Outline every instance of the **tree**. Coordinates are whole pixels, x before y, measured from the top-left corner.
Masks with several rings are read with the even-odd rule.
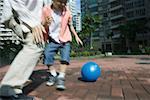
[[[131,45],[130,41],[131,42],[135,42],[136,34],[139,33],[143,33],[144,32],[146,28],[145,23],[146,25],[146,21],[128,21],[128,22],[124,24],[119,26],[119,29],[121,34],[121,38],[125,39],[126,46],[128,53],[129,53]]]
[[[123,25],[121,25],[120,24],[119,29],[121,33],[121,38],[124,38],[125,39],[126,47],[129,53],[130,49],[129,40],[131,39],[131,37],[132,39],[135,34],[133,31],[133,27],[131,26],[134,26],[133,23],[127,23]]]
[[[82,22],[82,31],[81,31],[78,33],[80,37],[83,41],[84,42],[84,46],[86,49],[91,47],[90,46],[91,38],[90,40],[92,33],[94,33],[97,27],[98,29],[101,22],[101,17],[97,15],[98,16],[94,15],[96,16],[93,16],[89,14],[88,14],[84,16]],[[73,46],[76,47],[76,44],[74,39],[73,42]]]

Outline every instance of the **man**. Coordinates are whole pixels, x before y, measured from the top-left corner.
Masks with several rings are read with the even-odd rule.
[[[43,32],[45,32],[45,30],[43,26],[41,24],[42,9],[43,5],[43,0],[4,0],[4,6],[2,22],[4,23],[6,20],[10,20],[9,22],[9,26],[14,30],[16,30],[21,33],[16,33],[19,34],[22,38],[23,36],[24,42],[23,47],[22,49],[15,58],[10,67],[8,71],[1,82],[0,89],[0,96],[3,97],[7,97],[12,98],[9,100],[32,100],[33,98],[34,97],[25,96],[22,91],[23,85],[29,78],[33,71],[37,63],[40,56],[43,51],[44,41],[43,36]],[[15,11],[15,13],[17,13],[17,19],[16,18],[16,17],[12,17]],[[19,24],[18,25],[18,21],[17,20],[19,20]],[[23,31],[18,31],[21,29]]]

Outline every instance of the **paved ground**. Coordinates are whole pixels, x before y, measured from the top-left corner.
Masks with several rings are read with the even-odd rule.
[[[73,60],[71,60],[71,64],[67,72],[66,82],[67,90],[63,91],[60,91],[56,90],[55,86],[51,87],[47,87],[45,84],[47,77],[47,68],[41,64],[40,64],[36,67],[34,72],[31,78],[33,82],[24,88],[24,92],[29,95],[32,95],[43,99],[44,100],[150,100],[150,56],[113,56],[115,57],[90,59],[85,58]],[[80,69],[84,63],[88,62],[86,61],[93,61],[100,65],[101,66],[102,72],[101,77],[95,82],[84,82],[80,80],[81,75],[80,74]],[[0,68],[0,78],[1,80],[3,76],[7,70],[9,66],[5,66]],[[60,63],[56,62],[56,66]]]

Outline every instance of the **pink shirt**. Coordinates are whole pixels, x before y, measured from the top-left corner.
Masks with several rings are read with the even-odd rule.
[[[61,17],[62,17],[61,20],[62,20],[61,23],[61,27],[59,36],[59,40],[62,42],[72,41],[72,38],[71,33],[69,29],[68,23],[72,20],[72,18],[70,10],[66,7],[66,11],[64,11]],[[50,6],[51,5],[48,5],[43,8],[42,21],[44,22],[47,16],[51,16],[51,12],[52,10]]]

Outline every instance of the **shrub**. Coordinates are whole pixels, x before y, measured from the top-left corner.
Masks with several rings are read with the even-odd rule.
[[[150,47],[145,47],[145,50],[147,54],[150,54]]]
[[[73,51],[72,50],[70,56],[72,57],[76,57],[77,55],[77,53]]]

